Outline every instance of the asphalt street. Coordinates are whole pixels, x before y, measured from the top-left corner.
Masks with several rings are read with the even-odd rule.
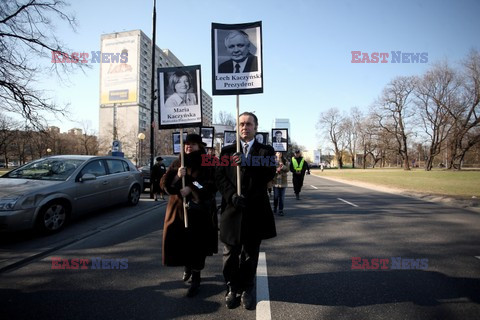
[[[200,293],[194,298],[184,297],[189,284],[181,282],[182,268],[169,268],[161,265],[161,242],[165,204],[145,199],[134,209],[114,208],[101,215],[84,219],[68,229],[63,236],[42,237],[19,235],[0,238],[0,305],[2,319],[83,319],[88,316],[103,319],[367,319],[478,319],[480,312],[480,217],[477,212],[363,188],[307,175],[300,200],[295,200],[292,188],[287,188],[285,216],[276,216],[278,237],[263,242],[257,292],[257,309],[249,312],[241,307],[230,310],[224,306],[225,288],[221,271],[222,253],[207,258]],[[111,267],[111,261],[122,261],[124,268],[52,269],[57,259],[103,261],[106,267]],[[373,268],[383,259],[385,268]]]

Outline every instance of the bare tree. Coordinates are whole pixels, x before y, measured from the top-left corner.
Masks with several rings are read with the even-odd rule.
[[[379,126],[394,136],[397,144],[397,151],[403,162],[403,166],[404,170],[410,170],[410,167],[408,153],[408,144],[407,142],[409,133],[408,128],[408,123],[413,114],[411,105],[412,103],[412,99],[411,95],[415,85],[415,81],[414,77],[397,77],[386,86],[378,102],[378,109],[376,115]]]
[[[344,145],[343,140],[345,132],[344,131],[344,127],[341,126],[344,122],[344,119],[340,112],[337,108],[330,108],[325,112],[320,114],[320,117],[316,127],[321,132],[325,133],[328,137],[334,148],[334,152],[338,162],[338,168],[342,169],[343,165],[343,161]]]
[[[450,68],[446,63],[436,65],[418,80],[416,88],[417,104],[421,120],[421,124],[428,139],[427,153],[426,157],[425,170],[429,171],[432,169],[434,159],[442,150],[442,146],[447,139],[452,127],[452,118],[449,112],[454,106],[458,105],[460,83],[455,71]]]
[[[41,90],[35,88],[33,84],[40,73],[44,75],[45,71],[54,72],[59,76],[66,75],[71,71],[78,68],[86,68],[87,64],[82,63],[78,57],[74,57],[66,52],[71,52],[55,35],[57,28],[53,21],[66,23],[75,31],[76,22],[74,16],[64,11],[68,4],[61,0],[10,0],[0,2],[0,108],[7,112],[19,114],[31,125],[40,129],[44,123],[41,113],[45,111],[52,112],[56,115],[66,115],[67,106],[57,105],[47,98]],[[40,66],[34,59],[38,58],[48,61],[55,55],[59,55],[64,58],[68,58],[69,63],[52,63],[50,68]]]
[[[8,168],[9,158],[10,156],[11,146],[14,142],[16,135],[16,131],[20,126],[20,124],[12,119],[0,113],[0,154],[2,161],[4,161],[7,168]]]
[[[464,79],[462,87],[462,94],[461,101],[449,110],[450,115],[454,118],[454,125],[452,138],[450,142],[452,154],[451,160],[449,164],[449,168],[455,168],[460,170],[466,154],[471,148],[480,142],[480,53],[473,49],[463,64],[465,68],[463,74]]]
[[[375,124],[375,121],[371,114],[365,116],[358,119],[358,142],[363,153],[363,169],[366,169],[368,156],[370,155],[372,159],[372,167],[375,167],[376,163],[381,159],[377,159],[377,154],[375,153],[378,148],[378,144],[377,140],[378,136],[378,128]]]
[[[232,114],[225,111],[219,111],[215,117],[215,123],[218,124],[235,127],[236,123],[235,117]]]
[[[352,168],[355,168],[356,161],[357,147],[357,143],[359,142],[360,132],[360,124],[362,120],[362,114],[358,107],[353,107],[350,111],[349,115],[344,117],[344,121],[342,127],[344,131],[344,135],[346,144],[346,148],[349,152],[352,164]]]
[[[47,131],[40,131],[33,135],[32,134],[31,145],[31,155],[32,159],[42,158],[43,157],[48,154],[47,150],[49,147],[48,143],[49,139],[49,132]]]
[[[82,134],[80,138],[79,136],[79,144],[81,148],[80,154],[91,155],[96,155],[98,152],[99,147],[98,144],[97,136],[92,128],[90,130],[90,126],[88,121],[82,121],[78,123],[80,123],[82,128]]]

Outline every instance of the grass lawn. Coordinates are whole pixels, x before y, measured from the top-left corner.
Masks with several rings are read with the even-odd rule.
[[[403,189],[409,191],[435,195],[439,195],[452,196],[460,198],[469,199],[474,196],[480,198],[480,171],[468,170],[460,171],[433,170],[428,172],[421,169],[415,169],[410,171],[406,171],[402,169],[344,169],[340,170],[336,169],[327,169],[322,172],[316,169],[311,173],[321,176],[344,179],[345,180],[358,181],[394,188]]]

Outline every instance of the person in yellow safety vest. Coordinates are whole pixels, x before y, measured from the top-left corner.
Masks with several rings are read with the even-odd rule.
[[[300,194],[304,179],[305,173],[306,171],[310,175],[310,170],[308,164],[302,156],[300,150],[295,150],[294,155],[290,164],[290,170],[293,174],[292,180],[294,188],[294,192],[297,200],[300,200],[299,194]]]

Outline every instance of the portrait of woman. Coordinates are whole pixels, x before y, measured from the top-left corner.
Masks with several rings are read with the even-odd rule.
[[[169,76],[168,83],[169,90],[173,93],[166,99],[165,104],[166,108],[180,107],[182,106],[197,105],[197,99],[195,94],[192,89],[193,80],[191,74],[185,71],[175,71]]]

